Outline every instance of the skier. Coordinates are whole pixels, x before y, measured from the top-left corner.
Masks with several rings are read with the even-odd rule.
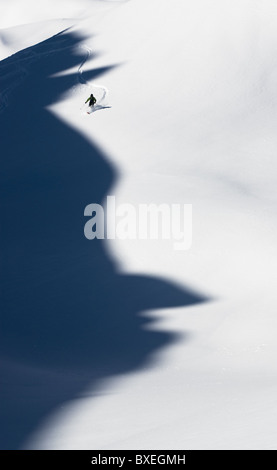
[[[89,98],[85,101],[85,105],[88,101],[89,103],[89,107],[93,107],[96,102],[96,99],[92,93]]]

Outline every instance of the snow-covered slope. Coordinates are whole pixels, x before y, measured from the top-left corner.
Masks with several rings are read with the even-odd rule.
[[[276,213],[276,88],[277,7],[273,1],[249,0],[155,0],[60,2],[45,1],[39,13],[28,0],[13,19],[13,2],[6,2],[0,38],[2,42],[0,70],[4,79],[1,92],[4,168],[4,222],[3,248],[5,252],[3,278],[6,336],[3,349],[5,375],[9,397],[3,421],[9,429],[5,445],[53,449],[163,449],[276,448],[276,314],[275,271],[277,218]],[[83,210],[88,203],[103,203],[107,195],[115,195],[117,203],[166,203],[193,204],[193,245],[189,251],[174,251],[170,241],[122,240],[87,241],[83,235]],[[83,112],[83,102],[92,91],[104,107],[90,116]],[[22,424],[15,433],[14,427],[19,418]],[[53,36],[70,26],[62,35]]]

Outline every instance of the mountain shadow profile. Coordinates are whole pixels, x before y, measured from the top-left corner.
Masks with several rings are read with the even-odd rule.
[[[132,371],[147,365],[153,354],[176,339],[174,333],[145,329],[151,319],[140,313],[148,309],[191,305],[208,300],[203,296],[157,278],[145,276],[119,274],[115,265],[107,254],[102,240],[88,241],[83,235],[85,206],[91,202],[101,204],[117,177],[116,172],[101,150],[46,110],[46,106],[55,102],[76,83],[76,73],[55,76],[60,72],[78,66],[82,58],[76,47],[83,38],[66,31],[39,44],[17,53],[1,62],[2,90],[2,111],[0,116],[1,142],[1,173],[0,177],[1,199],[1,356],[2,360],[1,411],[1,449],[24,449],[25,442],[45,418],[64,403],[75,398],[89,385],[97,384],[100,379]],[[86,72],[86,78],[93,79],[111,68],[107,67]]]

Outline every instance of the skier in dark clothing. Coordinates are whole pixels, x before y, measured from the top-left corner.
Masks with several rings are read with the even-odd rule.
[[[87,99],[85,103],[89,102],[89,106],[94,106],[95,102],[96,104],[96,99],[92,93],[88,99]]]

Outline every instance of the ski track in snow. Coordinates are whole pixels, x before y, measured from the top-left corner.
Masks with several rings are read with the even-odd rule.
[[[102,91],[102,95],[100,99],[97,100],[97,103],[93,108],[92,112],[109,107],[104,105],[103,104],[105,99],[108,93],[108,89],[102,85],[97,85],[89,83],[84,77],[83,74],[83,68],[85,64],[89,59],[92,53],[92,49],[87,45],[82,45],[79,47],[86,51],[86,53],[85,57],[81,63],[78,69],[78,80],[81,85],[84,85],[91,89],[91,92],[95,91],[95,89],[100,90]],[[85,106],[84,104],[81,109],[82,111]]]

